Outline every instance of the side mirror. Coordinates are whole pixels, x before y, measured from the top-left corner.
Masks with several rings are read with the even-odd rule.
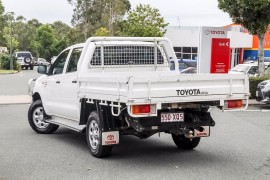
[[[47,70],[47,66],[43,65],[40,65],[37,70],[38,73],[41,74],[46,74]]]

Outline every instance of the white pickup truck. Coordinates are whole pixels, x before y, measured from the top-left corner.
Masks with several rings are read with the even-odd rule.
[[[134,135],[140,138],[147,138],[156,133],[163,132],[171,134],[176,146],[181,149],[193,149],[198,145],[201,137],[208,137],[210,133],[210,127],[216,125],[210,114],[209,109],[213,107],[218,107],[223,110],[239,110],[244,109],[242,102],[244,100],[248,101],[249,95],[249,85],[248,76],[241,74],[180,74],[176,57],[169,39],[163,38],[142,38],[120,37],[96,37],[88,39],[84,44],[73,45],[62,51],[47,71],[47,66],[40,66],[37,71],[43,75],[34,82],[29,80],[33,102],[29,108],[28,117],[30,125],[37,133],[46,134],[55,132],[60,125],[77,131],[86,133],[87,142],[92,155],[96,157],[102,157],[110,155],[114,144],[119,144],[119,135]],[[171,60],[175,60],[175,71],[170,71],[170,64]]]

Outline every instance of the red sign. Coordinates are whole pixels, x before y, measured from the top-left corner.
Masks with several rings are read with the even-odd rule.
[[[210,72],[213,73],[228,73],[230,66],[230,39],[226,38],[212,38],[212,42],[211,59],[211,63]]]

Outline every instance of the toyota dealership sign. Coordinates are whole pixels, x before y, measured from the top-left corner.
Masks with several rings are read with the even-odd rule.
[[[227,38],[227,29],[222,27],[201,27],[200,30],[199,50],[198,67],[198,72],[201,73],[227,73],[230,66],[230,39]]]

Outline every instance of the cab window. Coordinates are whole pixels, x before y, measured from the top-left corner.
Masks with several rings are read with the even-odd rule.
[[[66,60],[69,53],[69,50],[67,50],[60,54],[52,65],[49,72],[50,75],[62,74],[63,72]]]

